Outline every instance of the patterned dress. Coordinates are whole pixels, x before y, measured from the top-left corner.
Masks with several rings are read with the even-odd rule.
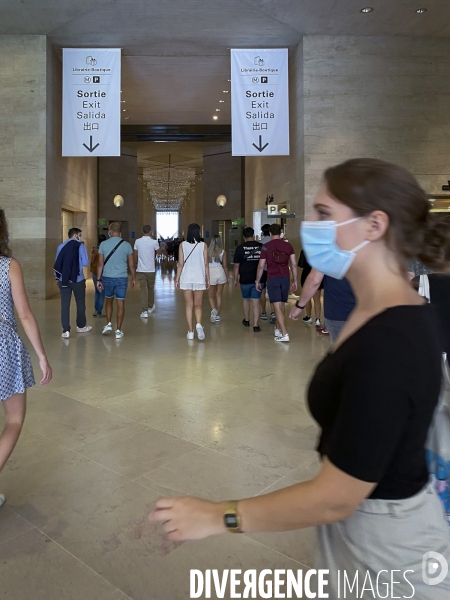
[[[14,308],[9,277],[10,264],[12,259],[0,256],[0,402],[17,393],[23,393],[27,388],[32,387],[35,383],[30,357],[17,332],[17,326],[14,314]]]

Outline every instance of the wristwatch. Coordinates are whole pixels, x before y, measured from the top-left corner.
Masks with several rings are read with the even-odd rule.
[[[224,515],[224,523],[227,530],[233,533],[243,533],[241,526],[241,519],[237,509],[237,501],[229,501],[227,504]]]
[[[298,300],[295,303],[295,307],[299,309],[300,310],[304,310],[305,306],[303,306],[299,305]]]

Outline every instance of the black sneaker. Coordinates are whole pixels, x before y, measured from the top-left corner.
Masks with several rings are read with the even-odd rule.
[[[265,313],[261,313],[260,318],[262,320],[267,320],[267,314]]]
[[[269,324],[275,324],[276,322],[276,318],[275,313],[271,313],[269,322],[271,323]]]
[[[313,321],[311,317],[310,316],[306,316],[301,320],[306,324],[312,324]]]
[[[250,321],[248,321],[244,319],[243,318],[242,323],[245,327],[249,327],[250,325]]]
[[[253,330],[255,333],[262,331],[261,330],[260,326],[255,326],[254,325]]]

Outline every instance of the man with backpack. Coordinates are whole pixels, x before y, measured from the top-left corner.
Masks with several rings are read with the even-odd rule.
[[[261,252],[261,256],[258,267],[256,281],[256,289],[261,292],[261,278],[263,274],[265,265],[267,264],[267,286],[270,303],[274,305],[276,319],[275,334],[274,340],[280,342],[289,342],[289,335],[287,332],[285,322],[285,304],[288,300],[289,292],[297,290],[297,263],[294,250],[291,244],[281,239],[281,226],[277,224],[272,224],[269,229],[271,240],[263,245]],[[290,282],[290,270],[291,268],[293,280],[292,285]]]
[[[117,328],[115,332],[116,340],[123,337],[122,325],[125,313],[125,301],[128,284],[128,266],[132,274],[131,287],[134,288],[136,281],[136,271],[132,248],[130,244],[121,238],[121,233],[122,227],[120,222],[112,222],[109,227],[109,239],[101,243],[98,253],[97,288],[100,291],[105,290],[105,310],[107,319],[107,323],[103,329],[102,334],[112,332],[112,325],[113,303],[115,296],[117,303]]]

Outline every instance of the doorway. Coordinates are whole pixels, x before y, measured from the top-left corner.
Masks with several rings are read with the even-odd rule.
[[[179,212],[177,211],[172,212],[166,211],[157,211],[156,216],[156,227],[157,239],[173,239],[179,236]]]

